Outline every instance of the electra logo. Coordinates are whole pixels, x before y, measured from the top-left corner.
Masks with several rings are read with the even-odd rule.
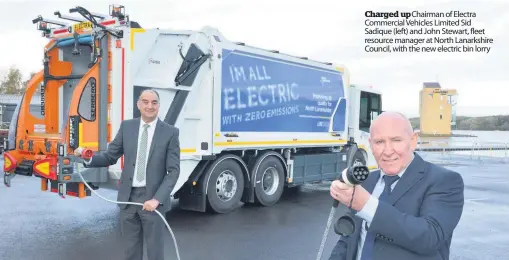
[[[151,58],[149,58],[149,64],[160,64],[161,62],[157,60],[155,60]]]
[[[326,83],[330,83],[330,80],[327,78],[323,76],[320,78],[320,82],[323,87],[325,84]]]

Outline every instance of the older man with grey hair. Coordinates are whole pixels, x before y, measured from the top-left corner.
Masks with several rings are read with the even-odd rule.
[[[333,250],[329,260],[444,260],[449,259],[451,242],[454,231],[462,215],[464,203],[464,184],[461,175],[456,172],[423,160],[415,151],[418,137],[407,118],[399,112],[384,112],[374,121],[370,129],[370,146],[380,169],[371,173],[367,180],[362,184],[353,188],[338,181],[331,183],[330,196],[348,206],[352,198],[352,208],[355,212],[356,229],[352,235],[340,238]]]

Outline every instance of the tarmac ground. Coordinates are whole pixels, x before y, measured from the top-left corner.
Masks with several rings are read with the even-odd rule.
[[[280,202],[272,207],[266,208],[246,205],[231,214],[219,215],[184,211],[177,208],[167,214],[167,219],[176,236],[182,260],[315,260],[332,203],[328,191],[329,183],[306,186],[285,192]],[[122,260],[118,243],[118,207],[94,196],[81,200],[74,198],[61,199],[56,193],[41,192],[39,178],[18,176],[13,181],[11,189],[0,185],[0,260]],[[507,248],[509,244],[509,222],[504,218],[509,217],[509,161],[496,158],[479,159],[462,156],[442,155],[438,153],[424,153],[424,158],[441,164],[462,174],[465,184],[465,204],[463,216],[454,234],[450,259],[483,260],[509,259]],[[327,259],[338,237],[331,228],[322,259]],[[176,259],[172,239],[167,231],[165,254],[167,259]],[[105,197],[116,199],[116,191],[98,190]],[[4,162],[0,161],[0,173]]]

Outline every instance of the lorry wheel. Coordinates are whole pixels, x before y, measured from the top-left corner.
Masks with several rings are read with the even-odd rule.
[[[283,165],[277,157],[270,155],[260,160],[262,160],[258,165],[255,175],[256,176],[255,183],[255,198],[256,203],[265,206],[271,206],[278,202],[282,194],[284,188],[284,184],[285,172]]]
[[[208,203],[213,212],[222,214],[231,212],[237,208],[240,202],[244,188],[244,178],[241,167],[239,165],[234,159],[227,159],[220,162],[209,169],[210,173],[209,179],[208,181],[207,196]]]

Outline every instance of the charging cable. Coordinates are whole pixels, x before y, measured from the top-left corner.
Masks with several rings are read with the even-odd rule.
[[[333,206],[331,209],[326,226],[325,230],[323,234],[322,239],[319,250],[318,251],[316,260],[321,260],[326,240],[327,240],[328,233],[333,221],[336,210],[336,207]]]
[[[334,226],[334,230],[340,237],[349,235],[353,234],[355,230],[355,226],[354,217],[351,211],[352,209],[353,197],[354,199],[356,185],[359,185],[367,179],[369,174],[369,169],[365,166],[355,166],[344,169],[338,179],[338,180],[347,185],[353,187],[353,192],[348,206],[349,212],[342,216],[338,218]],[[328,236],[329,230],[332,224],[336,210],[339,205],[339,201],[334,199],[333,203],[327,222],[325,230],[323,234],[321,243],[317,255],[316,260],[321,260],[326,240]]]
[[[104,197],[99,194],[93,189],[88,184],[83,177],[81,173],[81,167],[78,162],[74,162],[78,173],[82,181],[91,191],[93,193],[100,198],[108,202],[117,204],[134,205],[144,206],[145,205],[141,203],[129,202],[121,202],[108,199]],[[180,260],[180,257],[177,242],[174,234],[171,228],[163,215],[156,209],[155,212],[160,216],[167,228],[171,235],[173,239],[175,249],[177,257],[177,260]]]

